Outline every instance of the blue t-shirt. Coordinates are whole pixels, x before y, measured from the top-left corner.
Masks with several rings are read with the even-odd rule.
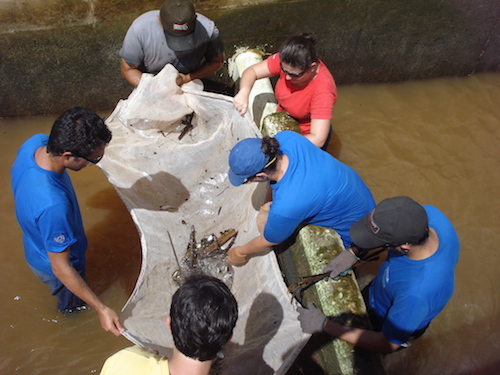
[[[315,145],[302,135],[292,131],[284,131],[279,133],[274,137],[280,142],[280,149],[289,159],[288,168],[280,181],[271,185],[273,192],[273,198],[264,232],[264,238],[268,241],[274,243],[281,243],[289,237],[301,223],[321,226],[334,229],[341,237],[345,246],[349,246],[351,242],[349,231],[352,224],[370,212],[375,206],[371,192],[355,171]]]
[[[451,223],[443,213],[433,206],[425,205],[424,207],[428,215],[429,227],[435,230],[439,239],[439,246],[436,252],[428,258],[421,260],[413,260],[404,255],[389,253],[387,259],[381,267],[370,288],[369,295],[369,306],[372,312],[382,321],[382,334],[392,343],[399,345],[407,341],[413,332],[428,325],[432,319],[440,313],[453,294],[454,288],[454,270],[458,261],[460,244],[456,232]]]
[[[48,136],[43,134],[37,134],[26,141],[21,147],[12,168],[11,173],[16,215],[23,232],[23,241],[26,260],[33,267],[49,275],[53,275],[47,252],[61,252],[70,246],[70,262],[79,273],[85,269],[85,255],[87,244],[78,202],[67,171],[59,173],[42,169],[36,164],[34,156],[35,152],[39,147],[47,144]]]

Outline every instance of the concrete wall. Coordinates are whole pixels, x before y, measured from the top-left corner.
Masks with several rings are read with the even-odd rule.
[[[198,11],[215,20],[225,43],[226,56],[231,56],[237,46],[259,46],[267,52],[276,52],[286,36],[309,30],[318,34],[318,54],[330,68],[338,84],[361,82],[391,82],[447,76],[469,75],[479,72],[500,70],[500,3],[496,0],[471,1],[467,0],[288,0],[200,0],[193,1]],[[126,98],[132,89],[120,75],[118,53],[124,36],[132,20],[145,11],[159,8],[162,0],[34,0],[23,2],[15,0],[0,0],[0,116],[20,116],[62,112],[70,106],[79,105],[98,110],[112,109],[120,98]],[[216,78],[226,83],[230,82],[225,66]]]

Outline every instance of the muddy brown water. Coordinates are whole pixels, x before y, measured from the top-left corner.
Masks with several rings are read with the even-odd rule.
[[[335,139],[329,151],[357,170],[371,189],[377,201],[394,195],[409,195],[421,203],[435,205],[448,215],[458,231],[462,246],[460,260],[456,270],[456,287],[454,296],[426,333],[412,348],[384,357],[388,374],[498,374],[500,345],[498,251],[500,240],[499,189],[500,148],[500,74],[484,74],[463,78],[451,78],[387,85],[356,85],[339,87],[339,98],[334,113]],[[16,151],[24,140],[35,133],[48,131],[57,115],[31,118],[0,119],[0,171],[3,176],[0,190],[0,374],[98,374],[105,359],[114,352],[131,344],[125,338],[117,338],[101,329],[95,311],[86,311],[66,317],[57,312],[55,298],[49,295],[48,288],[33,275],[24,260],[20,230],[15,219],[9,173]],[[136,229],[121,200],[96,166],[71,174],[79,200],[89,241],[88,260],[88,282],[109,306],[119,311],[131,293],[140,268],[140,244]]]

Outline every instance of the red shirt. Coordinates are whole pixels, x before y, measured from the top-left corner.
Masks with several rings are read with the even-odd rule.
[[[280,75],[275,88],[275,96],[279,103],[277,111],[284,111],[297,120],[303,135],[310,134],[310,129],[311,119],[326,119],[330,120],[332,116],[333,107],[337,97],[337,92],[335,82],[333,77],[324,63],[318,59],[319,66],[317,75],[314,79],[304,86],[300,86],[293,83],[285,78],[286,74],[281,71],[280,57],[278,53],[271,56],[267,59],[267,65],[272,75]]]

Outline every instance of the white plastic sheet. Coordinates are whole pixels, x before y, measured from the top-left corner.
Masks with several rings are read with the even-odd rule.
[[[190,83],[180,88],[175,84],[176,70],[168,64],[157,76],[144,75],[139,86],[127,100],[121,100],[106,122],[113,133],[113,138],[100,165],[103,171],[128,208],[140,232],[143,256],[141,270],[136,286],[121,315],[126,330],[125,337],[135,343],[168,356],[174,344],[165,323],[172,295],[177,289],[171,275],[178,268],[168,234],[172,237],[174,247],[179,256],[183,255],[189,240],[192,224],[196,228],[197,239],[231,228],[238,230],[236,245],[245,243],[258,234],[255,220],[264,192],[255,183],[233,188],[227,177],[229,150],[242,138],[258,136],[258,130],[249,115],[242,116],[235,110],[230,97],[203,92],[198,84]],[[235,269],[232,290],[239,304],[239,317],[232,340],[226,347],[223,374],[282,374],[287,370],[307,340],[308,335],[303,334],[273,252],[265,256],[253,258],[245,267]],[[194,112],[193,129],[179,141],[182,117]]]

